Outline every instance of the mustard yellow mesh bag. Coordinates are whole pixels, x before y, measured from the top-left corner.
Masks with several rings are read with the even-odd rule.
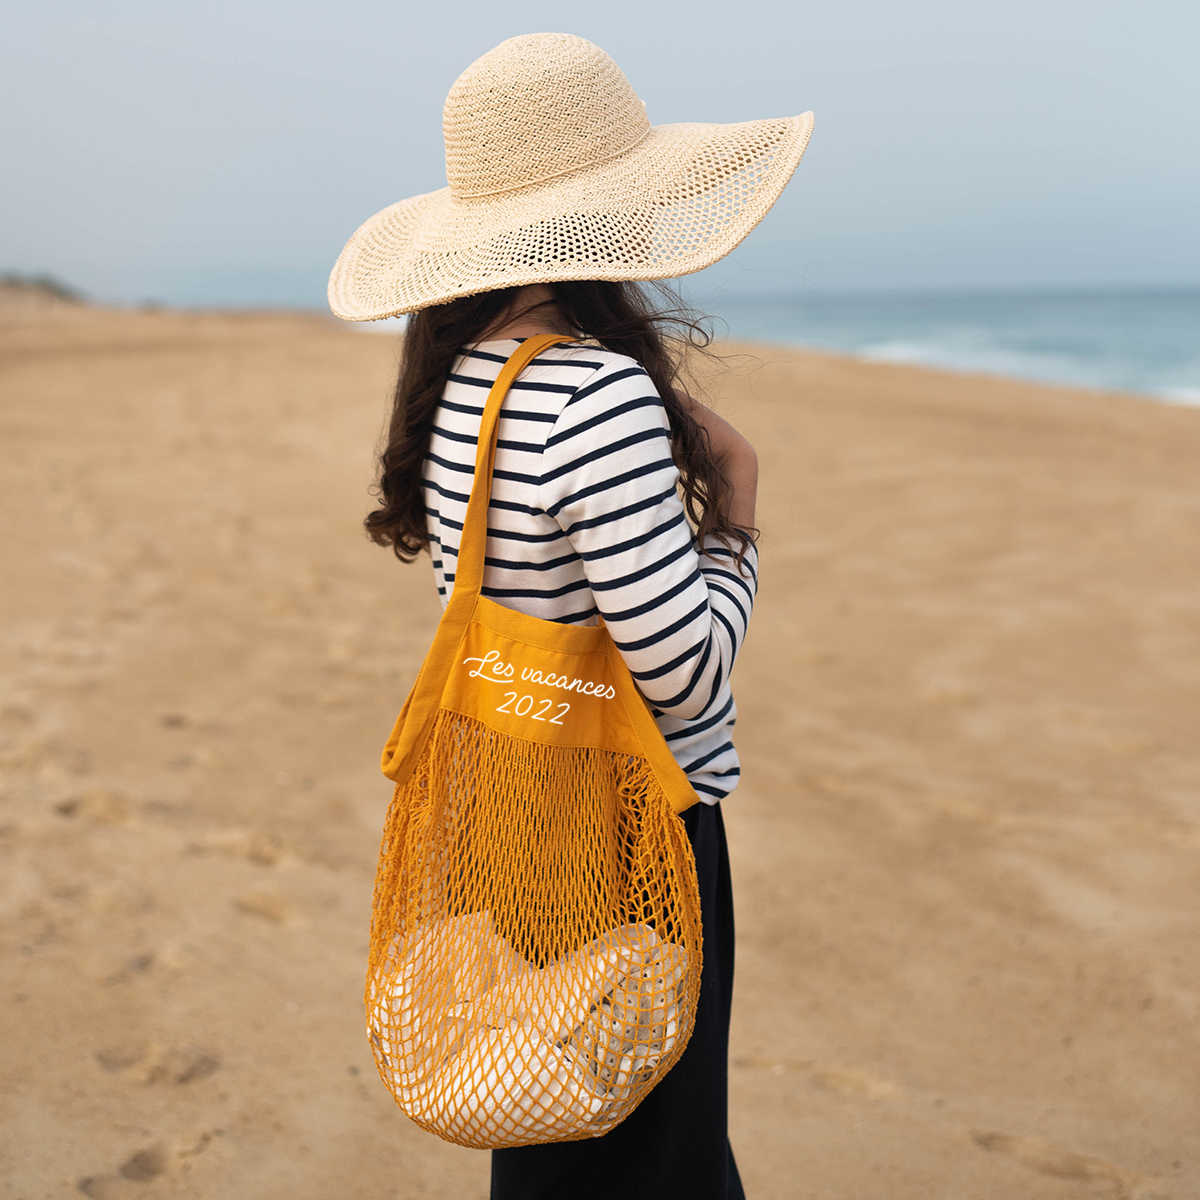
[[[509,610],[480,595],[498,415],[508,386],[538,352],[564,338],[545,336],[526,340],[504,366],[486,401],[454,589],[428,654],[383,755],[383,770],[397,785],[385,826],[375,891],[366,1000],[368,1031],[380,1074],[404,1112],[425,1129],[464,1146],[495,1148],[597,1137],[624,1120],[680,1057],[693,1029],[702,962],[700,907],[693,854],[679,814],[697,800],[604,626],[570,627]]]

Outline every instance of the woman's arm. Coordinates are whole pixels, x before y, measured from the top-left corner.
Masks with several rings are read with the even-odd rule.
[[[714,458],[725,474],[731,486],[728,511],[730,522],[740,529],[751,531],[755,530],[755,512],[758,477],[758,462],[756,453],[751,443],[726,420],[679,389],[674,393],[691,415],[707,432]]]
[[[756,553],[748,548],[740,572],[730,551],[711,538],[698,550],[681,503],[666,411],[648,376],[636,363],[622,357],[600,369],[574,392],[557,419],[543,449],[540,489],[544,511],[558,522],[582,561],[595,602],[641,691],[659,711],[691,721],[705,717],[724,702],[729,675],[745,634],[755,591]],[[737,521],[752,525],[755,465],[752,450],[740,447],[717,424],[718,444],[735,474]]]

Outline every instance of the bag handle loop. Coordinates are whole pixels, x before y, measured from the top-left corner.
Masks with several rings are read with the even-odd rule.
[[[455,577],[449,600],[438,627],[438,633],[382,752],[382,772],[399,785],[415,765],[414,751],[426,742],[436,716],[440,696],[450,664],[447,655],[454,654],[480,599],[485,563],[488,511],[499,416],[505,395],[518,375],[541,351],[556,343],[573,340],[569,335],[540,335],[523,341],[503,366],[485,401],[477,444],[475,471],[464,523]]]
[[[570,334],[547,334],[527,338],[505,363],[488,395],[481,418],[473,482],[461,539],[452,596],[462,604],[468,597],[472,605],[482,589],[486,555],[487,523],[500,412],[506,395],[515,380],[536,356],[554,344],[575,340]]]

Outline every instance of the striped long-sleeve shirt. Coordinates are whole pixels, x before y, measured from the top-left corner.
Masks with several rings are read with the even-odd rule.
[[[757,556],[750,548],[739,571],[729,550],[714,538],[698,553],[677,489],[679,475],[671,456],[667,413],[645,369],[630,358],[585,344],[560,344],[542,352],[519,377],[505,398],[500,417],[489,518],[483,594],[508,607],[551,621],[592,626],[600,613],[679,763],[702,800],[714,804],[736,787],[740,765],[730,736],[737,715],[728,679],[747,629],[756,587]],[[482,342],[455,362],[438,407],[424,469],[424,493],[436,581],[443,607],[449,598],[473,475],[478,432],[487,393],[517,342]]]

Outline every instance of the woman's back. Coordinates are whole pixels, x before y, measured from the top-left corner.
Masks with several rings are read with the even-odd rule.
[[[740,769],[730,736],[736,715],[728,678],[747,627],[755,589],[756,552],[748,548],[740,573],[729,550],[712,538],[703,557],[697,554],[678,494],[666,411],[648,376],[634,360],[597,347],[575,343],[545,350],[512,386],[503,407],[494,469],[484,594],[504,605],[546,620],[589,626],[602,616],[676,757],[702,800],[715,803],[735,787]],[[437,410],[423,473],[427,517],[438,589],[444,605],[452,589],[463,520],[471,487],[480,417],[488,390],[517,342],[481,342],[455,362]]]

